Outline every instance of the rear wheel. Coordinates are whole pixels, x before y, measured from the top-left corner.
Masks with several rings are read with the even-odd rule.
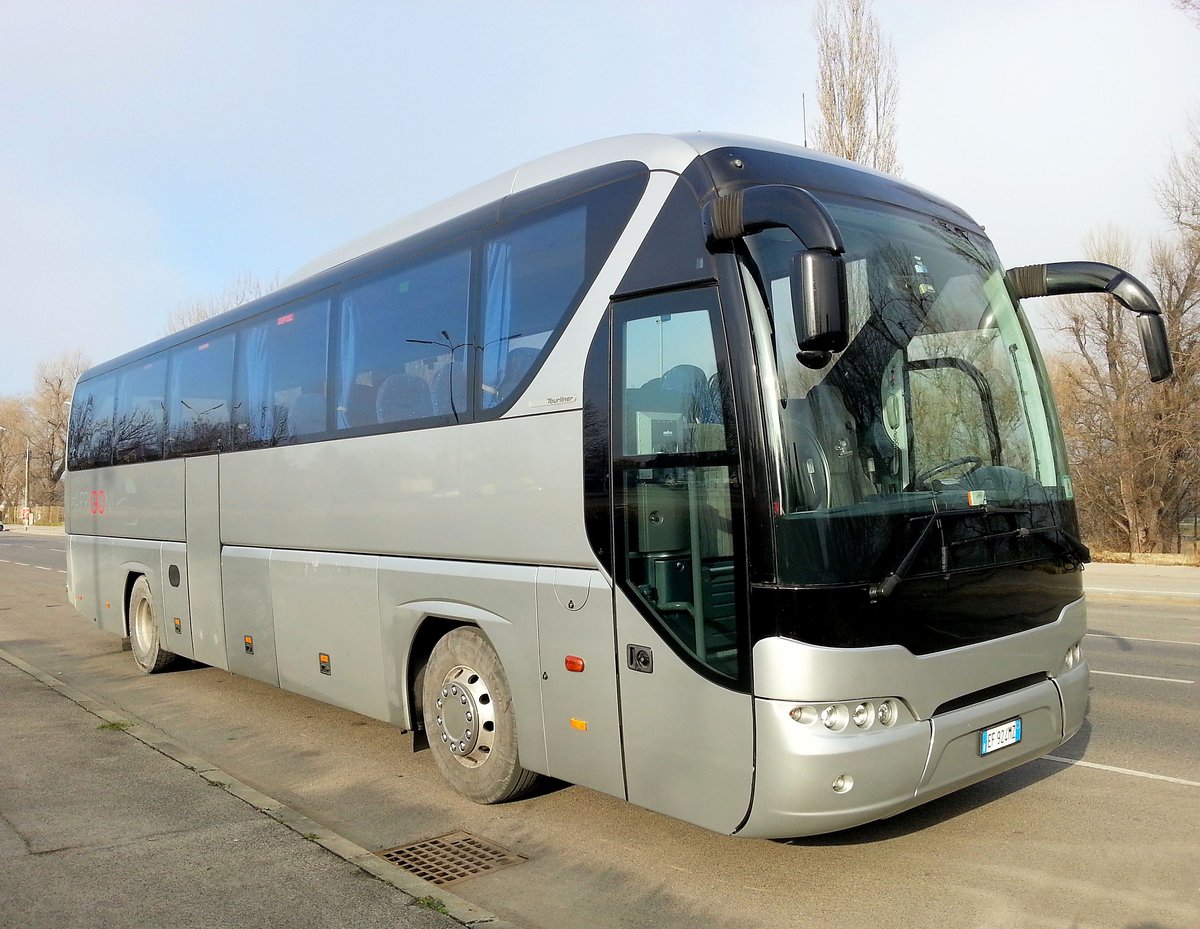
[[[424,672],[422,707],[426,735],[441,773],[456,791],[475,802],[487,804],[516,799],[531,790],[539,776],[521,767],[517,752],[517,735],[510,688],[499,660],[487,639],[474,627],[458,627],[447,634],[434,646]]]
[[[128,611],[131,650],[135,661],[140,669],[146,673],[157,673],[169,667],[177,656],[162,646],[158,632],[157,616],[149,583],[144,576],[138,578],[131,591]]]

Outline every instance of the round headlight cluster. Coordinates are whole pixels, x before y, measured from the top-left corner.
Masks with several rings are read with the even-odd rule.
[[[875,726],[887,728],[895,724],[898,717],[898,704],[893,698],[880,700],[866,700],[855,703],[835,703],[820,705],[802,705],[791,708],[789,715],[796,721],[805,725],[820,723],[826,729],[837,732],[848,730],[868,730]]]
[[[1064,667],[1067,671],[1071,670],[1082,662],[1081,641],[1071,646],[1066,653],[1064,661]]]

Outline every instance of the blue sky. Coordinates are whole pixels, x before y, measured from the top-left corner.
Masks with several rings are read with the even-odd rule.
[[[499,2],[413,3],[246,0],[239,2],[0,2],[0,395],[29,390],[36,361],[78,348],[97,362],[162,335],[167,314],[182,304],[216,295],[239,274],[281,278],[333,246],[532,158],[584,141],[634,131],[731,131],[802,142],[801,94],[807,93],[812,117],[815,67],[810,2]],[[877,13],[899,56],[901,158],[906,178],[957,202],[986,225],[1007,265],[1080,257],[1084,234],[1104,224],[1120,224],[1142,239],[1164,231],[1151,189],[1174,143],[1184,145],[1188,114],[1200,115],[1200,29],[1166,0],[1115,2],[877,2]]]

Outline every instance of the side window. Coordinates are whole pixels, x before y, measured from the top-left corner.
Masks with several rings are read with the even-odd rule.
[[[190,341],[172,350],[167,405],[167,455],[172,456],[215,451],[228,443],[232,393],[234,336],[229,331]]]
[[[468,382],[471,360],[468,323],[471,252],[465,249],[440,257],[417,262],[346,290],[341,300],[339,372],[336,387],[336,426],[339,430],[435,421],[456,421],[470,413]]]
[[[581,205],[503,232],[485,243],[484,296],[483,300],[481,408],[486,409],[503,405],[525,379],[569,309],[577,302],[586,279],[587,207]]]
[[[483,243],[481,313],[477,337],[480,347],[480,382],[476,392],[478,407],[483,412],[503,409],[528,382],[546,350],[584,296],[607,259],[645,187],[645,177],[639,174],[608,183],[562,202],[520,215],[488,233]]]
[[[677,650],[691,657],[719,678],[739,680],[746,665],[743,622],[744,574],[741,569],[740,502],[735,494],[737,465],[728,382],[715,291],[699,290],[639,299],[617,308],[613,404],[614,492],[624,555],[618,568],[623,588]]]
[[[277,308],[265,317],[254,319],[239,329],[232,448],[241,449],[287,444],[301,438],[327,432],[327,409],[329,314],[329,300],[321,299]]]
[[[112,464],[113,429],[115,405],[116,375],[107,375],[78,384],[72,403],[69,428],[69,464],[72,470],[106,466]]]
[[[135,365],[122,371],[118,377],[115,434],[115,463],[122,464],[154,460],[162,457],[164,432],[166,424],[166,388],[167,356],[163,354],[158,357]]]

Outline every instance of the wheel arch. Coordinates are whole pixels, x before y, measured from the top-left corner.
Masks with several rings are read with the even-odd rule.
[[[395,611],[400,628],[407,627],[415,630],[401,646],[402,658],[401,668],[405,700],[404,722],[407,729],[418,729],[422,727],[420,682],[422,673],[436,642],[456,627],[470,626],[479,630],[505,664],[504,656],[496,641],[505,637],[489,634],[489,629],[512,628],[510,621],[493,612],[465,603],[426,600],[406,603],[398,606]]]

